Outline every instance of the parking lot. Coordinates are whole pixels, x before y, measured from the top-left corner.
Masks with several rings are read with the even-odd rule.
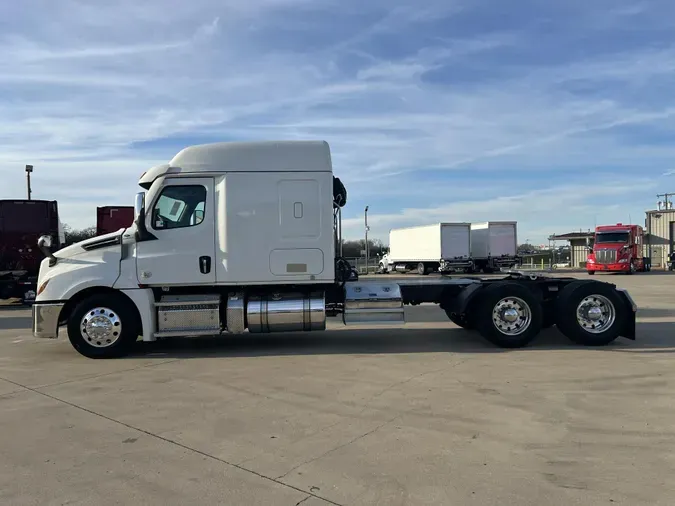
[[[675,505],[675,275],[653,272],[631,276],[598,275],[594,278],[628,288],[639,307],[637,341],[621,339],[608,347],[596,349],[575,347],[554,329],[547,330],[526,350],[501,350],[488,345],[477,335],[455,327],[435,305],[409,308],[404,329],[344,329],[334,320],[325,333],[171,340],[154,346],[139,342],[133,357],[106,361],[87,360],[73,350],[63,332],[59,341],[35,340],[30,333],[30,310],[0,307],[0,504],[74,504],[197,504],[318,506],[323,504],[442,505]]]

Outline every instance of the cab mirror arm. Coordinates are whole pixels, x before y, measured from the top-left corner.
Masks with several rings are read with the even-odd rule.
[[[136,196],[134,207],[135,217],[134,222],[136,226],[136,241],[139,242],[158,239],[158,238],[148,231],[145,222],[145,192],[139,192]]]

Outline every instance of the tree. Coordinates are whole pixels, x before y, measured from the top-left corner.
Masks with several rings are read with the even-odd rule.
[[[67,246],[96,236],[96,227],[90,227],[83,229],[72,229],[69,225],[64,224],[63,226],[65,239],[65,246]]]
[[[365,240],[358,240],[344,241],[344,239],[342,245],[343,253],[343,257],[348,258],[362,258],[366,256],[361,252],[365,250]],[[368,242],[369,246],[369,257],[374,258],[387,252],[388,248],[382,244],[382,243],[379,239],[369,240]]]
[[[532,254],[539,253],[541,249],[537,246],[527,243],[523,244],[519,244],[517,250],[518,254]]]

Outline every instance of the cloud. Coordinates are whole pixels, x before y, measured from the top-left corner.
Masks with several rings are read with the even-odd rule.
[[[95,206],[131,202],[137,177],[149,166],[166,161],[187,144],[225,140],[323,138],[331,144],[335,171],[347,185],[350,197],[345,213],[346,234],[359,235],[361,209],[368,204],[375,233],[384,237],[392,226],[438,221],[497,219],[510,216],[519,221],[521,234],[535,241],[552,232],[583,228],[630,213],[635,218],[655,201],[655,185],[662,185],[672,173],[675,100],[670,92],[675,82],[672,6],[659,1],[660,16],[640,3],[625,0],[559,4],[527,2],[425,2],[423,6],[401,0],[362,2],[291,0],[120,1],[96,6],[79,0],[34,0],[28,5],[11,5],[0,23],[0,172],[0,199],[23,195],[23,164],[34,163],[34,197],[60,199],[64,221],[79,227],[93,222]]]

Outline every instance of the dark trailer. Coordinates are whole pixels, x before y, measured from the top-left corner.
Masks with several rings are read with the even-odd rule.
[[[19,298],[28,303],[35,298],[36,283],[40,264],[44,256],[37,245],[38,238],[43,235],[51,235],[54,246],[60,244],[62,236],[58,213],[57,201],[35,200],[0,200],[0,299]]]

